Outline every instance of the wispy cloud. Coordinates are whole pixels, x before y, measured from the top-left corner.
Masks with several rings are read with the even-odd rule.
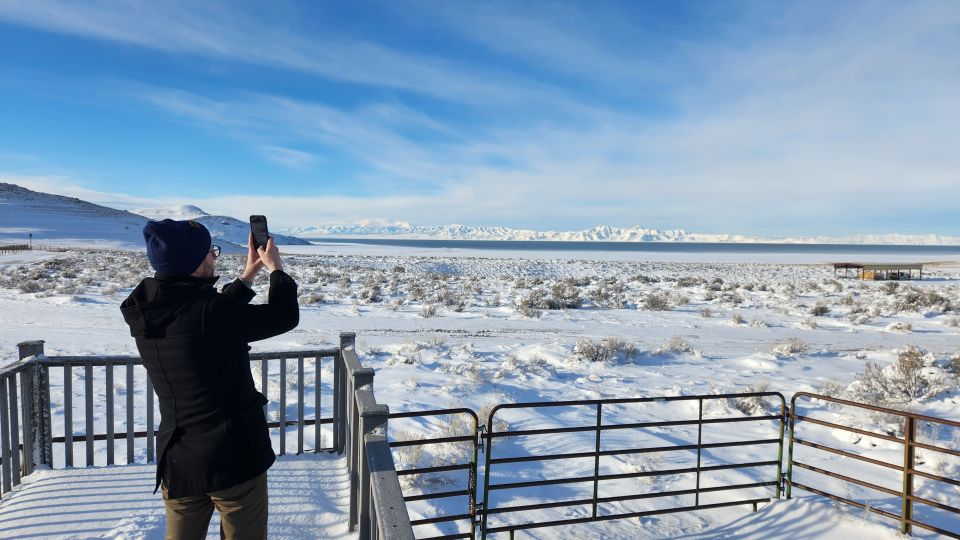
[[[288,168],[295,169],[304,169],[317,162],[316,156],[310,153],[292,149],[275,146],[265,145],[258,147],[267,159]]]
[[[385,47],[373,41],[353,38],[337,33],[335,28],[326,28],[308,38],[267,23],[262,19],[247,15],[245,11],[228,6],[185,1],[157,2],[134,0],[119,3],[106,0],[95,0],[79,3],[63,0],[13,0],[0,3],[0,19],[49,31],[133,45],[173,53],[182,53],[308,73],[339,81],[404,90],[450,101],[489,105],[545,102],[557,99],[547,86],[519,75],[489,69],[479,72],[466,64],[428,54]],[[269,20],[269,11],[262,16]]]

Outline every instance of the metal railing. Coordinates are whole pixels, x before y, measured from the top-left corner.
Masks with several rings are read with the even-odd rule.
[[[513,533],[519,530],[613,520],[746,504],[755,505],[779,497],[786,404],[783,396],[775,392],[754,393],[550,402],[497,405],[490,413],[486,435],[487,445],[481,527],[482,537],[499,532]],[[594,410],[595,421],[589,425],[515,430],[497,430],[495,416],[502,410],[559,408]],[[590,451],[535,454],[510,457],[493,457],[500,440],[519,437],[541,437],[569,433],[585,434],[592,439]],[[592,459],[592,474],[533,480],[492,483],[493,466],[508,464],[533,464],[562,460],[566,463],[585,459]],[[697,419],[617,423],[604,420],[604,407],[656,403],[681,403],[694,401],[699,405]],[[576,499],[541,501],[531,504],[494,507],[489,503],[490,492],[556,485],[587,484],[592,487],[592,497]],[[633,472],[601,474],[601,458],[681,451],[696,453],[695,466],[676,468],[658,468]],[[676,437],[671,437],[672,445],[610,448],[604,446],[603,435],[620,430],[644,430],[679,427],[695,425],[696,431],[687,434],[696,441],[681,445]],[[693,475],[690,489],[641,493],[603,495],[601,485],[607,481],[657,477],[668,475]],[[779,401],[780,410],[774,414],[704,418],[704,401],[768,397]],[[773,420],[778,426],[768,439],[728,440],[704,443],[704,426]],[[776,454],[771,453],[770,458],[757,461],[703,465],[705,452],[723,448],[752,446],[775,445]],[[552,519],[548,521],[525,521],[489,526],[488,517],[492,515],[524,514],[529,511],[564,507],[587,507],[590,515],[580,518]],[[701,486],[701,475],[708,472],[758,468],[774,467],[776,471],[768,480],[753,482],[705,487]],[[600,513],[600,505],[666,497],[692,496],[694,504],[649,510]],[[701,494],[772,487],[774,492],[772,496],[708,503],[701,502]],[[510,477],[531,476],[530,471],[512,470]]]
[[[19,344],[19,362],[0,370],[0,458],[2,465],[2,493],[8,491],[40,464],[52,467],[83,465],[114,465],[117,461],[117,442],[125,446],[125,463],[135,463],[138,457],[149,463],[155,461],[156,414],[155,393],[139,358],[131,356],[44,356],[42,340]],[[288,453],[288,439],[296,438],[293,447],[298,454],[308,451],[335,450],[332,445],[324,446],[322,426],[334,423],[334,414],[323,418],[324,405],[329,414],[335,403],[331,392],[322,392],[323,363],[333,364],[338,356],[337,348],[277,353],[256,353],[250,355],[251,362],[259,367],[261,390],[271,401],[276,419],[267,422],[277,440],[277,454]],[[304,441],[307,426],[314,426],[312,448]],[[312,411],[307,413],[306,392],[312,393]],[[54,394],[57,399],[51,401],[51,382],[62,391]],[[286,383],[290,376],[296,377],[291,390]],[[122,408],[119,420],[117,413],[118,400]],[[312,384],[307,384],[306,377],[312,373]],[[53,422],[55,412],[62,422]],[[74,418],[78,408],[80,418]]]
[[[349,525],[351,530],[357,529],[361,539],[385,538],[403,540],[412,540],[414,535],[400,485],[393,457],[387,439],[387,426],[390,413],[387,405],[377,403],[373,390],[374,369],[361,366],[355,351],[355,333],[341,333],[340,357],[342,361],[337,363],[338,370],[336,377],[338,409],[344,412],[336,426],[337,449],[346,452],[350,484],[350,502]]]
[[[944,419],[804,392],[799,392],[791,399],[790,418],[789,462],[786,483],[786,496],[791,499],[793,488],[801,489],[900,522],[901,533],[911,534],[913,525],[952,538],[960,538],[960,525],[951,531],[917,518],[916,505],[953,514],[948,521],[958,526],[959,507],[918,495],[915,484],[916,478],[956,487],[960,486],[960,480],[921,469],[917,454],[917,448],[937,455],[960,457],[960,451],[955,446],[960,437],[960,423]],[[839,423],[844,419],[830,421],[812,417],[812,413],[802,414],[798,411],[798,400],[817,400],[833,405],[881,415],[898,420],[895,424],[902,424],[902,435],[895,432],[881,433]],[[830,491],[823,484],[826,479],[839,480],[841,487],[857,486],[887,496],[887,500],[879,500],[872,504],[866,498],[863,503]],[[868,438],[870,452],[852,444],[840,449],[836,437],[823,437],[827,433],[810,428],[825,428]],[[843,464],[843,473],[814,465],[808,460],[822,457],[839,456],[838,463]],[[794,478],[795,468],[814,473],[815,482],[801,482]],[[918,429],[919,425],[926,425],[934,435],[929,442],[920,442]],[[811,449],[804,461],[798,460],[794,450],[797,446]],[[892,463],[884,459],[885,454],[902,456],[902,461]],[[935,443],[939,439],[945,439],[955,448],[946,448]],[[877,448],[882,441],[893,447],[893,451]],[[798,425],[809,424],[808,432],[798,433]],[[870,481],[852,476],[856,472],[869,475]],[[953,429],[954,436],[945,436],[944,428]],[[884,477],[883,473],[892,472],[897,476]],[[862,464],[860,472],[856,470],[857,463]],[[873,453],[874,457],[866,457],[865,453]],[[890,485],[898,485],[899,489],[893,489]],[[892,507],[886,510],[878,506]],[[892,511],[898,505],[900,510]],[[887,486],[879,485],[885,481]]]
[[[23,251],[27,251],[31,249],[30,245],[26,244],[18,244],[16,245],[0,245],[0,255],[17,252]]]
[[[115,464],[116,440],[126,441],[126,463],[134,463],[139,456],[146,462],[156,461],[156,397],[140,359],[132,356],[45,356],[43,340],[19,343],[19,361],[0,369],[0,497],[39,467],[70,467],[81,461],[76,454],[81,449],[84,466]],[[375,403],[372,385],[374,370],[361,366],[354,350],[355,333],[343,333],[340,348],[300,351],[255,353],[250,355],[251,364],[259,368],[260,391],[271,400],[265,408],[277,453],[283,455],[295,448],[296,453],[325,451],[346,452],[351,481],[351,528],[359,528],[361,538],[414,538],[386,437],[387,406]],[[323,392],[323,365],[332,366],[332,391]],[[74,422],[75,394],[80,394],[82,422]],[[123,402],[124,412],[120,430],[116,417],[117,400]],[[307,445],[306,428],[313,426],[313,448]],[[321,428],[331,424],[329,446]],[[52,394],[63,401],[51,400],[51,385],[59,391]],[[122,384],[117,384],[116,369],[121,369]],[[117,399],[118,390],[122,390],[123,398]]]

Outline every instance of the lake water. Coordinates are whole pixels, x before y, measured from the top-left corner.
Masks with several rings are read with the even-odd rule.
[[[470,250],[576,252],[632,252],[694,254],[810,254],[862,256],[915,256],[919,261],[933,257],[943,257],[954,258],[960,255],[960,246],[894,245],[828,244],[734,243],[652,242],[584,242],[562,241],[505,241],[459,240],[373,239],[339,239],[312,239],[315,245],[341,244],[421,248],[433,250]]]

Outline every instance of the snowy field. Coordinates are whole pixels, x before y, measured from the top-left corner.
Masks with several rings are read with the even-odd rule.
[[[924,281],[883,283],[836,279],[822,257],[778,258],[776,254],[720,256],[681,254],[642,254],[489,252],[339,245],[287,247],[287,269],[300,285],[301,323],[295,331],[254,345],[254,351],[317,349],[336,345],[339,331],[356,331],[361,362],[376,369],[376,395],[393,412],[468,406],[485,418],[497,403],[715,394],[765,390],[782,392],[788,401],[794,393],[807,390],[960,421],[957,369],[960,364],[960,260],[924,267]],[[15,361],[18,341],[44,339],[48,355],[137,354],[119,312],[119,304],[150,268],[143,254],[123,250],[71,251],[0,256],[0,364]],[[822,506],[779,502],[755,515],[748,506],[518,533],[518,537],[708,538],[713,530],[731,537],[805,537],[801,530],[763,532],[764,519],[800,511],[815,532],[808,538],[864,536],[878,517],[847,507],[836,523],[816,516]],[[596,409],[563,411],[521,410],[498,413],[497,430],[590,425]],[[493,482],[593,475],[593,460],[499,466],[492,474]],[[591,434],[496,442],[496,456],[577,452],[594,443]],[[696,402],[612,407],[605,422],[696,419]],[[688,466],[690,453],[624,455],[601,461],[601,475]],[[567,485],[503,493],[492,505],[535,504],[539,501],[590,498],[592,486]],[[902,456],[902,446],[824,429],[833,445],[896,463]],[[901,427],[893,420],[807,402],[810,412],[867,430],[895,434]],[[610,481],[602,495],[690,488],[690,474]],[[638,432],[627,429],[603,444],[656,445],[690,443],[689,427]],[[464,433],[464,422],[450,421],[394,421],[390,435],[399,439]],[[777,412],[777,400],[718,400],[705,401],[704,418]],[[777,436],[775,421],[704,429],[704,442]],[[463,459],[468,450],[448,445],[423,452],[403,451],[396,454],[400,467],[427,466]],[[462,489],[463,476],[451,473],[425,478],[404,477],[407,490]],[[693,504],[690,495],[613,504],[603,511],[627,512]],[[776,448],[720,449],[707,457],[721,461],[776,460]],[[465,512],[465,499],[452,498],[413,505],[412,518]],[[769,469],[720,472],[704,480],[705,485],[771,480],[776,475]],[[960,488],[918,480],[918,493],[943,503],[960,507]],[[836,493],[896,512],[895,499],[860,488],[830,487]],[[960,459],[919,453],[917,458],[934,473],[960,477]],[[856,466],[844,472],[897,490],[899,475]],[[525,519],[569,519],[586,515],[582,506],[529,512]],[[928,442],[957,450],[960,436],[949,428],[921,433]],[[240,273],[242,259],[226,255],[218,262],[222,285]],[[960,517],[943,512],[919,516],[960,531]],[[420,536],[453,531],[448,525],[418,527]],[[63,425],[62,398],[54,397],[55,428]],[[833,457],[799,456],[828,469]],[[742,494],[744,498],[771,496],[769,486]],[[326,366],[321,368],[323,381],[331,380]],[[813,472],[797,478],[812,482]],[[139,379],[133,392],[144,393]]]

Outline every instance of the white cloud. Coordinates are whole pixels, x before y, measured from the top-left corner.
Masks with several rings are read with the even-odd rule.
[[[310,153],[283,147],[267,145],[262,145],[259,148],[266,158],[273,162],[292,169],[304,169],[317,162],[317,157]]]

